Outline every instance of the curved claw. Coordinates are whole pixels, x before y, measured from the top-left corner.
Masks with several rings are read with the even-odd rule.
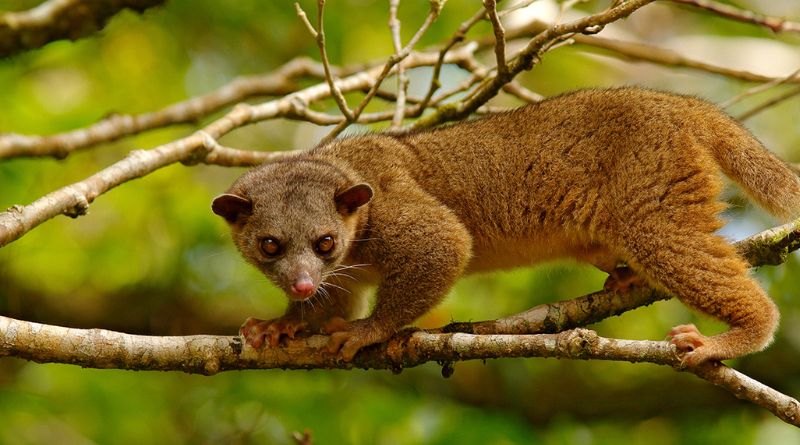
[[[240,335],[245,339],[245,343],[256,349],[261,348],[266,342],[272,347],[277,347],[283,335],[284,336],[293,339],[297,333],[303,330],[307,327],[307,323],[290,317],[281,317],[269,320],[263,320],[251,317],[243,323],[239,330]]]
[[[647,284],[645,280],[628,267],[617,267],[611,271],[603,286],[604,290],[620,293],[628,292],[633,287],[640,287]]]
[[[687,324],[674,327],[669,333],[670,342],[675,345],[678,350],[683,365],[687,367],[694,367],[706,361],[713,359],[710,355],[707,345],[708,341],[708,337],[700,333],[694,324]]]
[[[358,351],[362,348],[369,345],[382,342],[387,339],[390,335],[385,334],[382,330],[375,328],[374,323],[368,320],[359,320],[352,322],[347,322],[338,316],[328,321],[323,330],[330,335],[327,347],[328,351],[332,354],[338,354],[338,357],[345,362],[350,362]]]

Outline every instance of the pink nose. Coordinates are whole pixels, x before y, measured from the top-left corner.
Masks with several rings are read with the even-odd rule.
[[[301,277],[294,282],[291,287],[291,292],[293,297],[300,298],[306,298],[311,296],[315,292],[316,288],[312,280],[308,277]]]

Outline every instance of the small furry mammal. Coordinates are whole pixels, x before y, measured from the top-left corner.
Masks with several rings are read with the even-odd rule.
[[[712,104],[695,98],[637,88],[577,91],[508,112],[430,130],[400,134],[370,134],[338,139],[298,155],[257,167],[240,177],[226,193],[216,198],[211,208],[230,223],[232,236],[242,255],[285,291],[291,300],[285,316],[271,320],[247,319],[240,332],[253,347],[277,346],[282,336],[293,337],[299,330],[330,332],[329,349],[348,362],[364,346],[383,341],[436,305],[462,274],[528,265],[565,256],[590,263],[611,274],[605,286],[622,291],[641,282],[672,294],[692,308],[726,322],[731,328],[720,335],[704,336],[692,325],[675,326],[669,334],[687,366],[736,357],[760,350],[770,342],[780,317],[774,304],[748,273],[746,264],[727,241],[714,233],[723,225],[717,214],[725,207],[717,198],[721,188],[719,169],[738,183],[753,199],[776,216],[787,218],[800,212],[800,179],[745,129]],[[377,285],[377,301],[372,314],[366,317],[365,289]]]

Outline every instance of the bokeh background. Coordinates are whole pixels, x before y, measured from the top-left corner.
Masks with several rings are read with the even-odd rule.
[[[379,371],[234,371],[210,377],[168,373],[96,370],[2,358],[0,362],[0,444],[293,443],[291,432],[309,430],[318,444],[518,444],[735,444],[800,443],[800,431],[693,376],[646,364],[519,359],[458,363],[453,376],[445,380],[434,363],[395,375]],[[237,256],[223,221],[211,213],[208,204],[244,170],[232,168],[173,165],[98,197],[87,215],[75,220],[60,216],[0,250],[0,314],[44,323],[157,335],[234,334],[246,316],[272,317],[281,314],[286,298]],[[239,75],[267,72],[299,54],[318,58],[317,48],[288,1],[172,0],[139,16],[128,11],[114,17],[104,32],[76,42],[63,41],[0,61],[0,132],[47,134],[83,127],[112,112],[149,112],[223,85]],[[775,35],[761,27],[729,21],[670,3],[653,4],[600,34],[643,41],[713,63],[783,77],[800,67],[800,35]],[[615,59],[589,47],[565,46],[548,53],[541,64],[517,78],[524,85],[547,96],[582,87],[640,85],[699,95],[720,103],[754,85],[700,72]],[[533,268],[462,279],[444,303],[418,322],[422,327],[505,316],[541,303],[571,298],[599,289],[606,275],[588,266],[558,262]],[[28,203],[54,189],[82,179],[122,158],[130,150],[151,148],[190,133],[195,127],[184,125],[154,131],[73,154],[64,160],[22,159],[0,161],[0,208]],[[779,305],[784,318],[775,343],[768,351],[732,362],[736,368],[792,396],[800,396],[800,261],[795,253],[784,266],[760,268],[755,274]],[[387,1],[330,0],[326,9],[326,31],[331,62],[343,66],[382,58],[391,52]],[[631,312],[592,326],[603,336],[636,339],[661,339],[674,324],[695,322],[706,332],[720,332],[725,326],[692,313],[674,300]],[[257,150],[278,150],[308,147],[329,131],[309,124],[276,120],[239,129],[221,140],[226,145]],[[794,162],[800,161],[800,98],[783,103],[745,122],[773,151]],[[732,203],[724,235],[738,240],[778,222],[748,204],[734,187],[725,193]],[[477,1],[448,0],[438,21],[417,47],[423,48],[441,42],[481,6]],[[795,0],[739,0],[729,3],[800,21],[800,7]],[[406,42],[425,16],[427,2],[405,1],[399,10]],[[729,110],[734,115],[786,90],[778,88],[743,101]],[[540,0],[524,13],[551,19],[558,8],[551,0]],[[425,90],[430,69],[410,72],[412,95]],[[26,10],[38,1],[0,1],[0,10]],[[442,76],[446,86],[459,82],[465,74],[448,67]],[[577,8],[596,11],[608,2],[588,1]],[[488,24],[482,23],[469,36],[492,35]],[[337,113],[334,102],[325,102],[316,109]],[[316,2],[304,0],[302,4],[313,18]],[[505,97],[492,103],[511,107],[519,103]]]

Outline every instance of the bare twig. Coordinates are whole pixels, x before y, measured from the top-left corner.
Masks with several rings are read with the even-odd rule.
[[[307,58],[303,57],[289,61],[274,72],[256,76],[240,77],[212,92],[177,103],[155,112],[139,114],[113,114],[87,127],[63,133],[44,136],[34,136],[15,134],[0,134],[0,159],[16,157],[48,157],[63,158],[76,151],[146,131],[171,125],[195,122],[226,107],[252,97],[261,96],[284,95],[296,90],[295,79],[305,76],[324,77],[324,72],[321,65]]]
[[[492,26],[495,40],[494,52],[495,52],[497,75],[499,77],[503,77],[507,75],[508,68],[506,64],[505,50],[506,48],[505,31],[500,21],[496,8],[496,0],[483,0],[483,3]]]
[[[165,0],[102,0],[89,2],[78,0],[49,0],[32,9],[20,12],[7,12],[0,15],[0,57],[12,55],[23,51],[40,47],[52,41],[63,39],[76,40],[91,34],[103,28],[108,20],[117,13],[126,8],[141,12],[154,6],[162,4]]]
[[[531,39],[523,50],[518,53],[508,64],[508,73],[502,77],[499,73],[481,84],[473,96],[457,104],[440,108],[434,113],[424,118],[420,119],[415,123],[415,127],[429,127],[447,121],[462,119],[470,114],[496,94],[503,86],[509,82],[520,72],[530,68],[540,59],[541,55],[547,48],[555,43],[576,33],[586,32],[595,34],[602,26],[628,16],[638,9],[652,2],[654,0],[631,0],[596,14],[591,15],[569,23],[551,26]]]
[[[397,67],[397,92],[395,112],[392,119],[392,127],[397,127],[401,125],[405,112],[406,96],[408,85],[408,79],[406,75],[404,65],[400,62]],[[400,35],[401,23],[397,16],[399,5],[399,0],[390,0],[390,16],[388,24],[391,32],[393,45],[396,57],[399,57],[402,50],[401,33]]]
[[[604,54],[622,59],[640,60],[661,65],[693,69],[720,75],[745,81],[762,83],[782,80],[786,77],[772,77],[741,70],[736,70],[711,64],[686,57],[674,51],[638,42],[625,41],[595,36],[575,34],[571,38],[575,43],[605,50]],[[507,30],[507,40],[516,39],[538,34],[553,25],[535,20],[521,26]],[[493,45],[493,39],[483,39],[478,42],[481,47]],[[786,83],[800,83],[800,79],[794,78],[786,81]]]
[[[294,4],[298,16],[309,30],[316,41],[319,49],[322,63],[324,68],[325,78],[332,92],[332,96],[343,115],[349,120],[354,119],[352,110],[348,106],[346,100],[336,84],[332,74],[326,48],[324,29],[324,19],[323,21],[325,0],[317,0],[318,10],[317,28],[314,28],[309,21],[306,14],[298,3]]]
[[[747,90],[734,97],[719,104],[720,107],[725,108],[729,107],[748,97],[768,90],[775,87],[797,79],[800,74],[800,68],[786,77],[775,79]]]
[[[385,64],[383,70],[377,78],[369,91],[358,106],[353,113],[352,119],[349,118],[338,125],[327,135],[322,140],[323,143],[331,140],[341,133],[348,126],[357,119],[377,92],[385,78],[392,72],[394,67],[408,57],[418,41],[431,25],[438,17],[445,0],[430,0],[430,10],[425,20],[415,34],[399,54],[393,54]]]
[[[740,121],[746,120],[761,112],[774,106],[782,102],[800,95],[800,87],[795,87],[778,96],[775,97],[737,116]]]
[[[214,155],[214,151],[209,151],[205,134],[216,140],[234,129],[247,124],[280,117],[294,115],[299,104],[307,104],[330,97],[330,89],[326,83],[312,86],[282,98],[256,105],[240,104],[224,116],[204,127],[203,131],[150,150],[135,150],[124,159],[83,180],[50,193],[26,206],[17,205],[0,214],[0,247],[17,239],[40,224],[60,214],[76,217],[86,213],[91,202],[103,193],[130,180],[144,176],[166,166],[177,162],[192,163],[215,159],[227,166],[238,162],[227,151],[225,155]],[[357,91],[374,85],[378,77],[384,76],[385,67],[376,67],[336,81],[341,91]],[[437,62],[439,53],[412,53],[406,60],[407,66],[431,66]],[[475,46],[465,46],[449,53],[447,60],[452,63],[471,58]],[[257,162],[261,156],[254,156],[238,164]]]
[[[449,41],[443,46],[439,53],[439,58],[434,66],[432,75],[430,85],[418,109],[420,116],[427,107],[436,91],[441,87],[440,76],[441,70],[446,54],[457,44],[464,40],[468,31],[486,15],[485,10],[481,9],[465,22],[461,23],[458,29],[451,37]]]
[[[673,2],[688,5],[709,11],[725,18],[766,27],[776,33],[787,32],[800,32],[800,23],[791,21],[784,18],[772,17],[711,0],[672,0]]]

